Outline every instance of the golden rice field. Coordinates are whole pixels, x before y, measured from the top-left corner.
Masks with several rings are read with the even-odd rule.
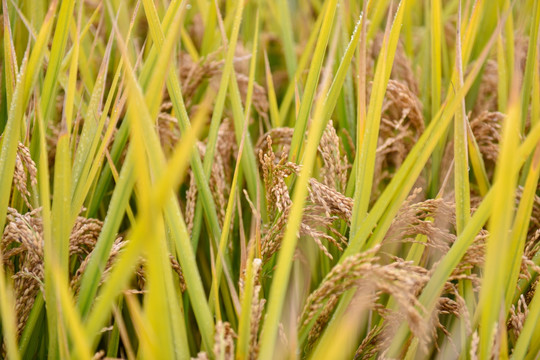
[[[0,15],[0,275],[1,359],[28,359],[524,359],[540,359],[540,295],[536,292],[540,269],[540,0],[3,0]]]

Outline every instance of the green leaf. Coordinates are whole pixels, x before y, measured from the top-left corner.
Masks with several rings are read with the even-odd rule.
[[[365,217],[367,213],[372,191],[375,161],[383,101],[390,75],[394,59],[405,6],[405,2],[400,2],[392,25],[387,24],[387,28],[382,46],[382,51],[379,56],[375,72],[372,90],[366,117],[366,122],[364,131],[356,131],[363,134],[356,164],[356,180],[353,210],[351,224],[351,238],[355,237],[356,231],[361,220]]]
[[[294,131],[291,143],[291,147],[289,153],[289,160],[294,163],[300,159],[306,130],[316,89],[321,71],[325,51],[329,40],[336,8],[336,4],[337,0],[329,0],[319,35],[313,55],[305,86],[304,93],[300,104],[300,108],[294,126]]]

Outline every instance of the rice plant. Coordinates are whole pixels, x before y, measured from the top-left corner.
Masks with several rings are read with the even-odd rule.
[[[0,74],[0,271],[1,358],[13,359],[459,359],[537,359],[540,354],[540,295],[536,295],[540,269],[540,1],[536,0],[289,0],[62,0],[2,0]]]

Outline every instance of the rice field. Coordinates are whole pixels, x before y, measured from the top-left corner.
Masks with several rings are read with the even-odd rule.
[[[3,0],[0,15],[0,275],[1,358],[16,359],[538,359],[540,355],[540,295],[536,293],[540,268],[540,0],[105,0]]]

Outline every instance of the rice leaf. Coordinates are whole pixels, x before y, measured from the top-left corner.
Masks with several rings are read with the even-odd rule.
[[[325,50],[328,43],[335,13],[336,0],[329,0],[327,7],[328,10],[325,14],[317,42],[315,48],[305,87],[304,93],[301,101],[299,111],[294,126],[294,131],[291,143],[291,149],[289,153],[289,161],[296,162],[300,157],[303,145],[305,132],[306,130],[316,88],[321,71]]]
[[[387,28],[383,42],[382,48],[384,49],[380,54],[375,72],[373,86],[367,112],[364,134],[362,141],[362,146],[359,150],[359,158],[356,164],[356,180],[353,211],[351,225],[352,232],[351,237],[355,237],[355,231],[360,223],[360,219],[364,218],[367,213],[371,196],[371,191],[373,183],[373,177],[378,136],[381,119],[381,114],[384,96],[389,78],[397,46],[400,29],[406,2],[400,2],[391,27],[387,24]]]
[[[465,101],[462,100],[460,109],[456,111],[454,121],[454,186],[456,209],[456,227],[458,236],[469,221],[470,215],[470,189],[469,180],[468,147],[467,137],[468,121],[465,106]],[[458,26],[457,28],[456,61],[459,87],[463,86],[463,66],[461,60],[461,33]],[[458,23],[461,23],[461,3],[458,12]]]
[[[509,260],[510,235],[511,225],[514,218],[514,196],[517,183],[517,170],[515,166],[514,155],[519,143],[519,135],[517,131],[519,128],[520,112],[518,100],[514,95],[513,103],[510,99],[508,116],[505,120],[500,154],[493,187],[495,192],[493,208],[489,225],[490,237],[487,243],[485,269],[482,288],[480,293],[479,308],[483,308],[480,321],[480,356],[486,356],[490,353],[493,339],[493,329],[499,318],[499,313],[504,310],[505,289],[503,284],[507,283],[508,275],[502,272]],[[501,279],[506,279],[502,283]]]

